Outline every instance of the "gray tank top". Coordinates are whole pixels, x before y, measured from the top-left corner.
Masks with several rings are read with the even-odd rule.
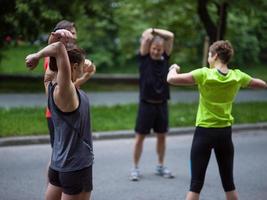
[[[92,165],[94,160],[91,129],[90,114],[89,100],[86,94],[82,91],[77,89],[77,93],[79,98],[79,106],[75,111],[71,112],[62,112],[56,105],[53,98],[53,94],[56,84],[52,85],[50,82],[48,89],[48,106],[51,112],[51,117],[54,124],[54,145],[52,151],[51,163],[50,167],[56,171],[65,172],[74,171],[79,170]]]

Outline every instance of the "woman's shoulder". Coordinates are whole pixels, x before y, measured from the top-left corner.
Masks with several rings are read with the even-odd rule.
[[[232,68],[234,69],[230,69],[228,70],[235,74],[240,75],[247,74],[241,70],[237,68]]]

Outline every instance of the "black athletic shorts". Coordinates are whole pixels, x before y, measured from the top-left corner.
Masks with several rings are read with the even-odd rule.
[[[60,187],[62,188],[63,192],[64,193],[70,195],[74,195],[78,194],[82,192],[91,192],[93,188],[92,177],[92,166],[76,171],[68,172],[59,172],[55,170],[54,170],[50,167],[48,171],[48,173],[49,183],[55,186]]]
[[[138,111],[135,129],[135,132],[141,134],[149,134],[152,128],[155,133],[166,133],[168,130],[168,105],[167,101],[165,101],[161,103],[151,103],[144,101],[140,101]]]

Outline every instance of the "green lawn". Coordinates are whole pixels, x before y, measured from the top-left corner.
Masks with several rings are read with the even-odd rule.
[[[12,136],[35,135],[47,134],[47,126],[44,114],[44,108],[18,108],[8,109],[0,108],[0,137]],[[102,106],[92,107],[91,111],[93,132],[98,131],[125,130],[133,130],[135,123],[137,109],[137,105],[133,104],[128,105],[116,106],[107,107],[109,106]],[[246,123],[265,122],[267,121],[267,102],[262,102],[260,103],[241,103],[234,105],[233,112],[236,124]],[[196,112],[197,110],[197,103],[192,104],[174,104],[169,106],[170,114],[170,127],[190,126],[194,126]]]
[[[36,70],[32,71],[29,72],[25,65],[25,59],[28,54],[33,53],[37,51],[42,48],[40,46],[30,45],[20,45],[16,46],[12,46],[6,47],[3,51],[3,56],[4,56],[0,63],[0,73],[15,74],[39,74],[43,73],[43,64],[43,60],[40,61],[39,65]]]
[[[17,74],[43,74],[43,67],[39,67],[35,70],[32,72],[28,72],[28,71],[25,66],[25,58],[27,54],[35,52],[39,49],[41,49],[41,46],[32,45],[28,45],[24,44],[24,45],[6,47],[3,51],[4,58],[3,59],[0,63],[0,73]],[[263,78],[261,79],[267,80],[267,64],[257,64],[253,65],[245,66],[240,66],[240,69],[254,77]],[[137,73],[137,67],[135,66],[116,66],[115,68],[111,68],[102,70],[102,73]],[[182,72],[187,72],[193,69],[196,69],[192,66],[188,65],[189,66],[181,66],[182,68]],[[43,63],[43,59],[40,63],[41,66]],[[101,73],[101,70],[96,72]],[[199,67],[200,65],[196,66]]]

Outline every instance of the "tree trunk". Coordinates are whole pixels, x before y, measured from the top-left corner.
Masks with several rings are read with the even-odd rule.
[[[225,1],[217,6],[218,12],[217,12],[219,16],[219,21],[215,24],[216,23],[212,21],[210,16],[208,12],[207,5],[209,1],[210,0],[198,0],[198,14],[203,24],[207,34],[208,35],[210,44],[218,40],[222,40],[224,37],[226,29],[227,19],[227,13],[228,3]]]
[[[220,5],[219,6],[219,19],[217,35],[217,40],[223,40],[224,38],[224,37],[226,30],[227,17],[227,13],[228,3],[224,2]]]

